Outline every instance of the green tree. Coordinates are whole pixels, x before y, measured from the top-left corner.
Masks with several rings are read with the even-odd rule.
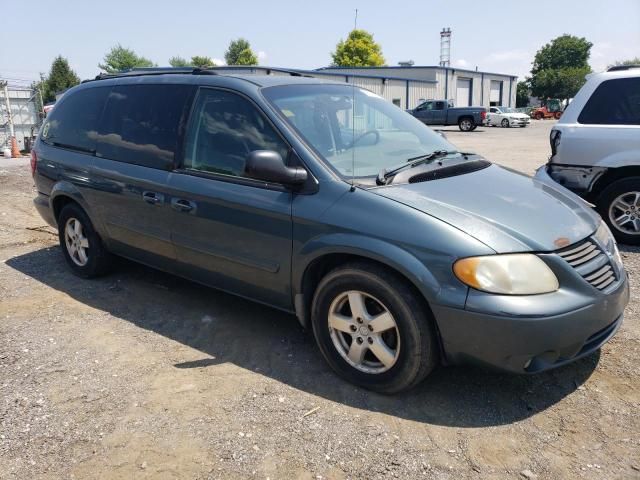
[[[173,67],[186,67],[191,66],[191,65],[188,60],[182,57],[178,56],[174,56],[169,59],[169,64]]]
[[[192,56],[191,59],[190,66],[201,68],[213,67],[217,65],[214,62],[210,57],[206,56]]]
[[[635,65],[640,65],[640,57],[636,57],[632,59],[622,60],[618,60],[613,63],[606,68],[610,68],[614,66]]]
[[[79,77],[71,68],[67,59],[61,56],[57,56],[52,63],[50,71],[46,79],[41,73],[41,80],[35,84],[41,88],[44,103],[50,102],[55,100],[55,94],[59,92],[63,91],[80,83]]]
[[[258,65],[258,60],[257,56],[252,50],[249,42],[242,38],[231,41],[227,50],[225,53],[225,60],[228,65]]]
[[[529,104],[529,87],[527,81],[521,81],[517,83],[516,96],[516,107],[518,108],[527,107]]]
[[[349,66],[353,67],[372,66],[381,66],[385,65],[385,60],[382,54],[381,46],[375,42],[372,34],[364,30],[354,29],[349,34],[346,40],[342,40],[338,43],[334,52],[332,53],[333,65],[338,66]]]
[[[543,46],[536,54],[528,82],[533,95],[543,99],[551,98],[568,99],[573,97],[586,81],[586,75],[592,71],[588,63],[592,43],[583,38],[565,34],[554,39],[549,43]]]
[[[103,63],[98,65],[98,67],[108,73],[115,73],[138,67],[151,67],[156,66],[152,61],[144,57],[137,55],[133,50],[123,47],[119,43],[109,51],[104,57]]]

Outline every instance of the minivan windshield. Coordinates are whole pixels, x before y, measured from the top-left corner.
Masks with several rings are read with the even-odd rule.
[[[377,176],[381,170],[396,167],[404,162],[438,151],[455,152],[455,148],[442,137],[431,130],[415,118],[392,103],[367,90],[347,85],[315,84],[311,85],[289,85],[269,87],[262,90],[263,94],[281,115],[326,162],[344,178]]]

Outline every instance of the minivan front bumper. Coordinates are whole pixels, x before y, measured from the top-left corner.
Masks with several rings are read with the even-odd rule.
[[[606,295],[599,294],[584,305],[576,306],[572,299],[559,293],[532,297],[501,297],[500,312],[526,310],[526,303],[537,303],[535,310],[545,310],[544,302],[549,302],[549,311],[553,311],[560,303],[574,304],[572,310],[548,316],[505,314],[493,314],[466,309],[432,306],[441,337],[446,364],[476,363],[515,373],[534,373],[561,366],[588,355],[598,349],[614,335],[623,321],[623,311],[629,300],[629,287],[626,275],[614,290]]]

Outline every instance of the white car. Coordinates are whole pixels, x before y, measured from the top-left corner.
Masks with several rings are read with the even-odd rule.
[[[613,67],[606,72],[589,76],[586,83],[574,98],[550,133],[551,155],[549,163],[538,170],[536,177],[542,180],[549,177],[592,203],[609,226],[619,242],[640,246],[640,65],[630,66]]]
[[[514,126],[527,127],[530,123],[530,117],[524,113],[519,113],[514,109],[510,107],[498,106],[491,107],[487,116],[486,124],[490,126],[500,126],[506,128]]]

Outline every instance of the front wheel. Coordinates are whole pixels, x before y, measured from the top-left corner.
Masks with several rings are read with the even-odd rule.
[[[467,132],[474,130],[475,123],[472,118],[464,117],[466,118],[461,118],[458,123],[460,131]]]
[[[615,181],[605,188],[596,201],[597,210],[608,225],[617,240],[621,243],[632,245],[640,245],[640,177],[631,177]]]
[[[505,118],[501,122],[501,126],[504,128],[508,128],[509,126],[509,120]]]
[[[312,304],[312,320],[314,336],[323,355],[331,367],[341,376],[350,382],[368,389],[384,393],[396,393],[414,387],[431,372],[437,363],[438,351],[433,320],[404,279],[381,267],[364,263],[353,263],[334,270],[325,276],[318,287]]]

